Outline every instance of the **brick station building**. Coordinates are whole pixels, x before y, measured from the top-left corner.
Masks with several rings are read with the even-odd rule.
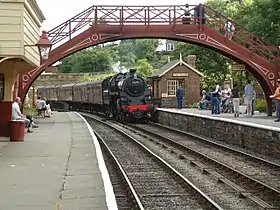
[[[196,70],[195,66],[196,56],[194,55],[190,55],[186,57],[186,62],[182,60],[180,55],[180,59],[171,61],[166,64],[157,70],[152,74],[148,78],[152,81],[153,95],[154,103],[158,104],[159,107],[174,108],[177,106],[176,91],[181,84],[185,91],[185,97],[183,101],[183,107],[195,103],[199,101],[201,97],[200,92],[201,77],[204,75],[197,70]]]

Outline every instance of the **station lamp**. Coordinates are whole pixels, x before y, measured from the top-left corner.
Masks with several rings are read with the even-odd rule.
[[[43,61],[48,59],[51,51],[52,44],[50,40],[48,38],[47,33],[46,31],[42,31],[42,36],[41,34],[40,39],[36,45],[37,46],[39,50],[40,58],[41,63],[43,63]]]

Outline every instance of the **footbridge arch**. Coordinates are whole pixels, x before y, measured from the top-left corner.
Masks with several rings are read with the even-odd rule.
[[[247,70],[249,71],[257,78],[265,93],[268,104],[268,114],[270,115],[272,111],[272,101],[268,96],[275,90],[276,86],[275,82],[280,76],[280,52],[279,48],[259,38],[255,35],[232,21],[236,29],[233,39],[230,40],[224,37],[224,26],[228,18],[222,15],[210,8],[204,5],[198,5],[188,6],[180,5],[178,6],[93,6],[84,11],[53,29],[48,32],[48,36],[53,45],[51,52],[47,60],[42,61],[40,66],[25,73],[20,76],[19,94],[21,98],[24,98],[29,88],[39,75],[49,66],[62,59],[76,52],[89,47],[104,43],[123,39],[140,38],[156,38],[169,39],[191,43],[212,49],[240,63],[245,64]],[[192,14],[193,9],[200,11],[200,16],[195,18]],[[204,9],[207,18],[205,24],[202,15]],[[190,16],[186,17],[186,11],[190,11]]]

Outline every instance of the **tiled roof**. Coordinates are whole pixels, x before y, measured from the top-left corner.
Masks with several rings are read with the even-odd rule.
[[[164,75],[164,72],[169,70],[175,65],[178,63],[179,65],[179,60],[175,60],[171,61],[166,64],[153,72],[149,77],[160,77],[163,73]]]
[[[180,60],[174,60],[172,61],[171,61],[166,64],[160,68],[158,69],[149,76],[149,78],[153,78],[160,77],[167,73],[169,71],[174,68],[178,65],[180,64]],[[182,65],[184,65],[191,70],[197,73],[198,75],[203,76],[204,76],[203,74],[190,65],[183,61],[181,61]]]

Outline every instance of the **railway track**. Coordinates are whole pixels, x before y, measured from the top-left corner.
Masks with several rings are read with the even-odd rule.
[[[117,205],[119,210],[144,209],[128,178],[122,168],[119,162],[105,144],[102,144],[102,140],[100,139],[99,138],[104,159],[107,168],[114,191],[115,197],[116,197]]]
[[[146,147],[136,139],[123,131],[113,123],[104,121],[103,120],[88,114],[83,114],[94,129],[100,143],[107,151],[110,155],[118,169],[122,174],[129,187],[134,201],[138,204],[134,205],[139,209],[192,209],[224,209],[211,199],[202,191],[169,164]],[[117,201],[118,203],[118,197],[116,197]]]
[[[160,126],[156,124],[142,125],[131,125],[118,124],[122,127],[146,138],[152,141],[175,154],[181,159],[188,161],[191,165],[196,166],[201,169],[204,174],[208,174],[216,178],[218,182],[222,183],[230,187],[238,193],[240,197],[243,197],[248,199],[255,203],[263,209],[279,209],[280,205],[280,192],[278,188],[280,166],[275,163],[238,151],[234,150],[219,144],[201,139],[202,144],[198,144],[199,137],[195,136],[191,136],[197,141],[186,139],[186,133],[164,126]],[[250,165],[254,165],[255,169],[259,169],[262,175],[253,174],[245,174],[253,167],[245,168],[246,162]],[[234,163],[239,162],[239,168],[230,166],[227,162],[229,154]],[[245,161],[243,164],[243,170],[240,166],[240,162]],[[220,153],[220,158],[217,158],[217,153]],[[267,173],[267,171],[272,171],[275,173]],[[221,159],[227,159],[227,160],[223,161]],[[276,188],[271,186],[276,185]],[[270,185],[266,183],[270,182]],[[267,181],[271,179],[272,181]]]

